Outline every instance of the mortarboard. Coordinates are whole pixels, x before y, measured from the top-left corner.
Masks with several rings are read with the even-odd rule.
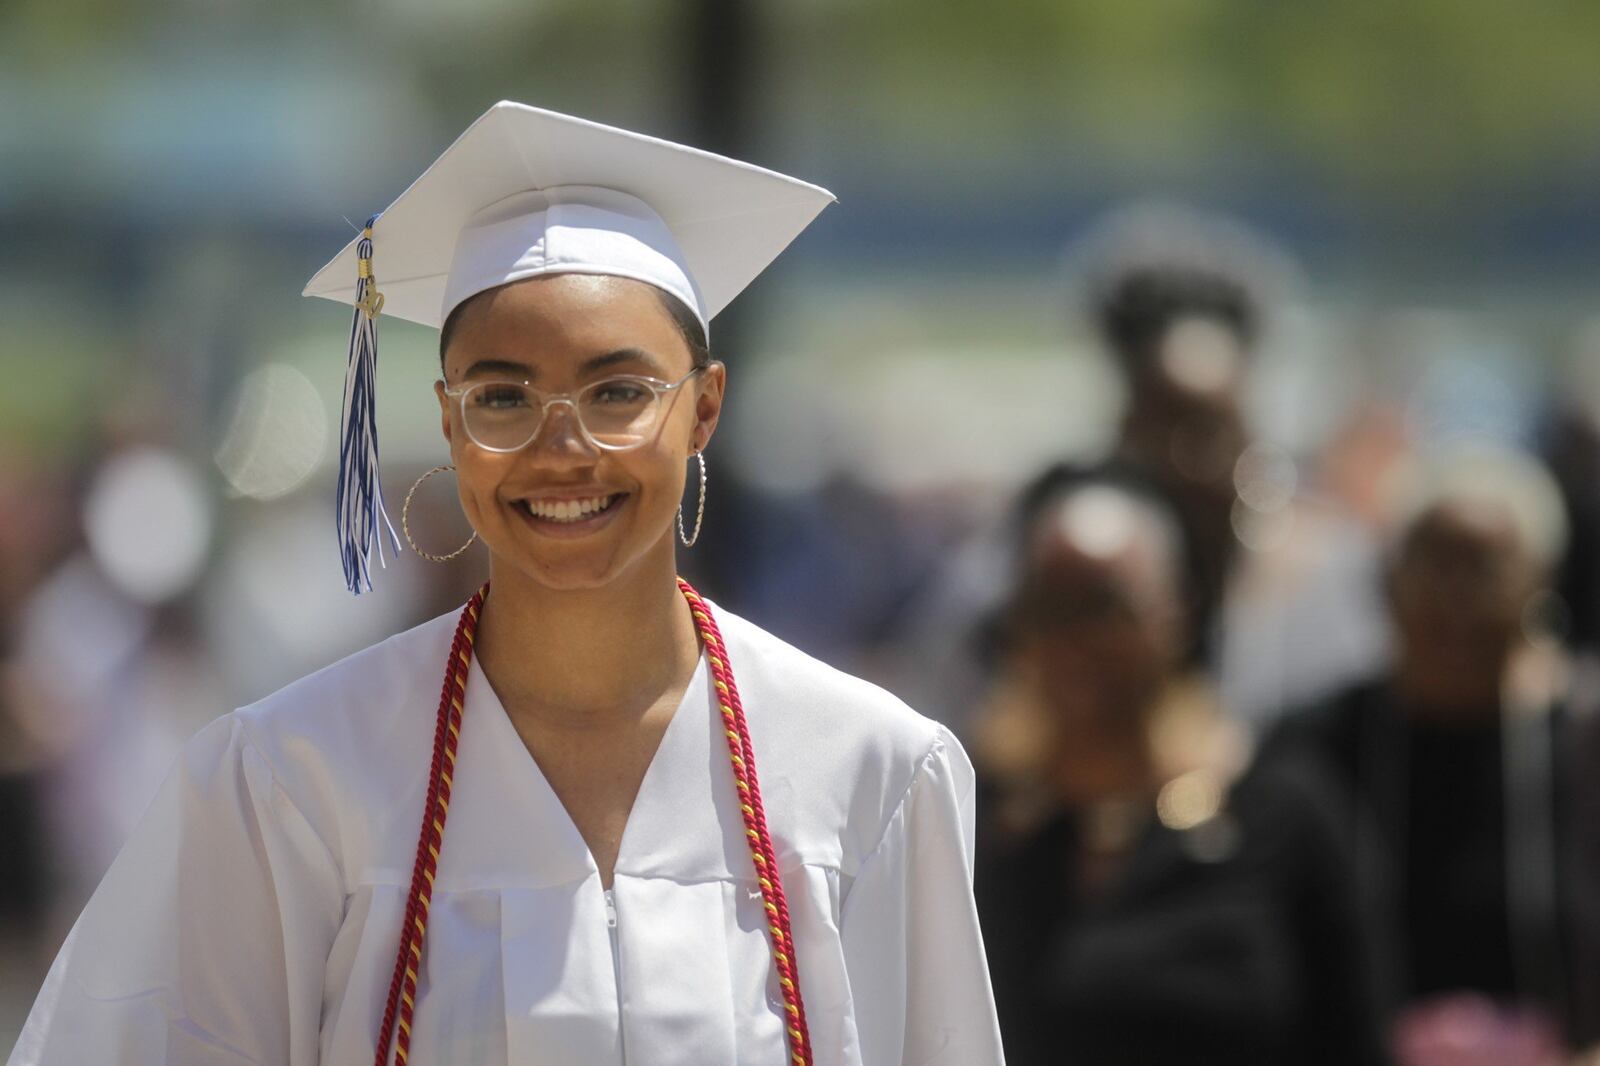
[[[337,520],[347,584],[353,593],[371,588],[370,561],[374,546],[382,563],[380,518],[398,554],[399,544],[383,505],[374,414],[376,321],[380,312],[438,328],[454,308],[474,294],[513,281],[550,273],[592,273],[629,277],[652,284],[684,303],[704,326],[743,289],[834,199],[828,191],[799,180],[700,150],[505,100],[486,111],[389,206],[307,283],[303,294],[354,304],[342,415]]]

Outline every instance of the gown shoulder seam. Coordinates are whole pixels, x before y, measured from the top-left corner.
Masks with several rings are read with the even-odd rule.
[[[248,751],[257,758],[265,769],[272,787],[273,798],[281,797],[284,803],[303,824],[321,847],[327,860],[338,875],[339,882],[342,888],[348,884],[345,869],[336,852],[316,825],[282,783],[282,777],[266,753],[251,735],[247,723],[243,718],[235,717],[235,728],[240,741],[241,751]]]
[[[892,829],[904,810],[909,799],[924,776],[930,763],[943,754],[946,748],[944,727],[936,727],[928,749],[919,757],[916,766],[901,794],[890,811],[872,847],[861,860],[857,870],[866,868],[880,852],[888,838]]]

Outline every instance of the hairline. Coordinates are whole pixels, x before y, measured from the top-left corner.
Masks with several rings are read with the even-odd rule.
[[[676,327],[690,354],[692,368],[699,369],[709,365],[711,360],[709,345],[705,330],[696,313],[680,299],[655,285],[640,281],[653,291]],[[454,307],[441,325],[439,336],[439,359],[442,374],[445,367],[446,354],[462,313],[482,297],[517,282],[513,281],[475,293]]]

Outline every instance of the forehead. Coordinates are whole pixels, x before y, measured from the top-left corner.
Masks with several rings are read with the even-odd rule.
[[[531,377],[565,374],[597,356],[620,351],[637,351],[641,362],[655,364],[636,368],[676,374],[689,370],[692,360],[685,340],[659,291],[644,282],[604,275],[560,274],[524,279],[483,293],[464,304],[452,328],[444,358],[445,374],[453,379],[465,373],[475,361],[489,359],[528,366]]]
[[[1092,486],[1072,493],[1049,506],[1036,521],[1029,549],[1030,580],[1056,588],[1091,585],[1159,590],[1176,595],[1161,546],[1161,536],[1148,513],[1119,490]]]
[[[1238,388],[1243,378],[1245,353],[1239,337],[1219,319],[1207,316],[1186,316],[1173,323],[1162,338],[1154,368],[1161,382],[1176,390],[1201,396],[1220,396]]]
[[[1472,499],[1448,499],[1435,503],[1417,518],[1407,539],[1408,555],[1414,557],[1418,552],[1436,555],[1442,553],[1477,557],[1515,554],[1522,549],[1517,523],[1509,509],[1492,501]]]
[[[1119,515],[1073,513],[1074,508],[1057,508],[1037,527],[1030,548],[1029,568],[1033,580],[1056,587],[1086,584],[1121,584],[1129,580],[1138,570],[1139,558],[1138,532],[1130,525],[1121,524]]]

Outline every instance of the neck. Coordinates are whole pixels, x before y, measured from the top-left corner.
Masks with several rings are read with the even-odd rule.
[[[1485,655],[1471,663],[1459,661],[1438,662],[1424,661],[1420,658],[1402,655],[1395,671],[1395,685],[1403,704],[1412,715],[1423,721],[1466,724],[1493,719],[1498,713],[1509,656],[1505,654]]]
[[[1096,731],[1094,737],[1080,736],[1062,745],[1056,764],[1056,786],[1061,799],[1071,807],[1083,807],[1102,800],[1127,797],[1152,792],[1156,786],[1154,765],[1148,739],[1143,729],[1110,728]]]
[[[476,646],[480,666],[513,719],[531,716],[554,723],[600,727],[633,722],[666,693],[687,683],[699,658],[698,636],[690,612],[676,583],[673,554],[669,544],[663,560],[641,560],[632,573],[599,587],[570,590],[548,588],[511,566],[491,564],[492,589],[482,612]]]

